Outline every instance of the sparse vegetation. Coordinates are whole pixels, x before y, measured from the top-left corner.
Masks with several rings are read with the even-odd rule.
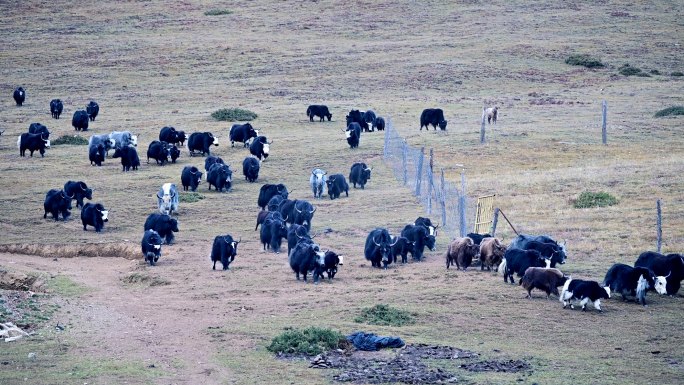
[[[51,141],[51,145],[88,145],[88,140],[80,136],[76,135],[65,135],[53,141]]]
[[[358,323],[364,323],[373,325],[388,326],[397,326],[397,327],[415,323],[416,319],[407,311],[399,310],[388,305],[378,304],[373,307],[363,309],[361,313],[353,320]]]
[[[627,76],[632,76],[636,75],[641,76],[643,75],[637,75],[643,72],[641,69],[636,67],[633,67],[626,63],[627,64],[625,64],[618,68],[618,72],[622,75]]]
[[[257,118],[258,116],[257,114],[251,111],[243,109],[237,108],[231,109],[220,109],[211,114],[213,118],[219,121],[226,121],[230,122],[243,121],[251,121]]]
[[[582,208],[601,207],[610,206],[618,204],[617,198],[608,193],[602,192],[595,193],[593,192],[584,192],[575,200],[571,202],[575,208]]]
[[[235,11],[225,10],[221,10],[215,9],[213,10],[209,10],[204,13],[205,15],[210,16],[224,15],[233,14],[234,12]]]
[[[186,193],[181,193],[179,196],[179,202],[184,203],[194,203],[199,201],[205,199],[205,195],[195,192],[184,192]]]
[[[672,106],[674,107],[669,107],[659,111],[653,116],[655,117],[673,116],[680,115],[684,115],[684,106]]]
[[[327,328],[309,327],[311,328],[300,330],[289,330],[274,338],[271,343],[267,348],[270,352],[277,353],[281,352],[286,353],[301,353],[309,355],[316,355],[321,353],[325,350],[333,349],[337,349],[340,345],[341,340],[346,341],[345,335]]]
[[[656,69],[654,69],[650,71],[650,74],[655,75],[662,75],[660,71]]]
[[[569,57],[565,60],[565,63],[571,65],[578,65],[583,66],[589,68],[604,68],[605,66],[601,61],[590,56],[585,54],[576,54]]]
[[[152,286],[161,286],[170,285],[171,282],[165,279],[158,277],[154,277],[148,274],[138,273],[134,273],[127,276],[122,279],[124,283],[131,284],[142,284]]]
[[[671,73],[671,76],[678,77],[684,76],[684,73],[677,71]]]

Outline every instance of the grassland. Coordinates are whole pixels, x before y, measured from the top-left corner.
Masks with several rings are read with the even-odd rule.
[[[275,360],[264,348],[285,327],[325,326],[347,333],[358,330],[400,336],[409,342],[441,343],[475,351],[490,359],[527,359],[534,367],[523,383],[680,383],[684,368],[682,299],[649,295],[649,308],[613,299],[603,304],[607,314],[562,311],[556,301],[524,300],[524,292],[487,273],[445,271],[442,255],[451,237],[438,236],[438,252],[428,253],[426,262],[373,271],[362,257],[366,233],[379,225],[395,233],[424,212],[409,192],[400,187],[382,157],[382,134],[363,134],[360,149],[351,150],[343,139],[344,115],[351,108],[371,109],[391,120],[410,145],[432,148],[448,179],[458,181],[461,170],[451,165],[465,163],[470,196],[497,193],[497,202],[520,231],[568,239],[569,260],[563,271],[579,278],[601,280],[611,263],[632,263],[642,251],[655,249],[655,201],[663,198],[663,252],[681,252],[684,227],[682,116],[653,118],[655,111],[683,104],[681,76],[624,77],[617,74],[622,63],[667,74],[682,70],[682,8],[678,2],[550,2],[409,1],[317,1],[82,2],[4,2],[0,4],[0,95],[0,128],[7,128],[0,142],[0,244],[84,245],[122,243],[137,247],[145,218],[156,209],[155,194],[163,182],[180,183],[180,170],[187,165],[203,166],[203,159],[182,154],[177,164],[160,167],[145,164],[147,146],[164,126],[219,135],[220,146],[211,150],[235,169],[235,186],[228,195],[200,190],[206,199],[181,205],[176,246],[166,247],[160,265],[152,268],[124,258],[48,258],[0,253],[0,265],[66,276],[80,284],[68,304],[59,290],[51,294],[63,306],[53,320],[72,325],[59,336],[44,331],[42,337],[2,347],[2,360],[22,363],[10,372],[0,366],[0,383],[20,383],[29,371],[32,383],[114,382],[191,383],[328,383],[330,376],[296,363]],[[262,183],[286,183],[297,199],[311,199],[307,178],[314,167],[345,175],[357,160],[375,166],[366,191],[352,190],[348,199],[317,201],[313,229],[336,231],[319,238],[321,244],[348,256],[335,281],[315,286],[295,281],[283,256],[262,252],[254,229],[257,193]],[[127,129],[139,135],[140,171],[124,173],[111,158],[100,168],[88,165],[86,146],[56,145],[42,158],[19,158],[15,139],[34,121],[47,125],[54,138],[73,133],[71,115],[95,99],[102,109],[86,136]],[[68,180],[84,180],[94,189],[94,199],[112,210],[103,234],[82,231],[76,210],[70,223],[43,220],[42,203],[47,190],[60,187]],[[255,185],[240,178],[241,163],[248,151],[226,145],[230,123],[215,121],[210,113],[222,108],[243,108],[259,114],[253,125],[275,143]],[[417,324],[395,327],[360,325],[353,321],[362,308],[384,303],[417,314]],[[212,272],[207,256],[214,236],[228,233],[244,240],[230,272]],[[577,210],[569,202],[584,191],[604,191],[618,197],[619,205]],[[444,109],[449,124],[447,132],[418,131],[420,111],[437,107]],[[499,123],[487,127],[487,145],[478,145],[482,105],[499,107]],[[334,121],[310,124],[304,113],[308,104],[328,104]],[[590,70],[563,63],[569,55],[587,53],[608,66]],[[461,374],[476,383],[511,383],[519,376],[503,373]],[[124,284],[123,277],[143,273],[171,284],[158,286]],[[608,146],[600,145],[601,101],[608,101]],[[61,120],[50,119],[49,100],[61,98],[66,106]],[[15,106],[10,94],[20,84],[28,95],[24,107]],[[35,364],[25,358],[30,349],[42,349],[50,360]],[[502,222],[497,233],[509,241],[515,234]],[[229,9],[233,14],[206,16],[205,11]]]

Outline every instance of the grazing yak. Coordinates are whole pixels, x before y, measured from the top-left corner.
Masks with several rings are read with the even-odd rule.
[[[278,211],[284,219],[286,223],[294,224],[294,206],[300,201],[296,200],[283,199],[283,200],[278,207]]]
[[[328,107],[324,105],[311,105],[307,108],[306,115],[310,118],[310,122],[313,122],[314,116],[320,117],[320,122],[323,122],[326,116],[330,122],[332,115],[329,111]]]
[[[351,123],[358,123],[360,128],[361,127],[362,127],[368,130],[368,127],[364,120],[364,116],[365,112],[357,110],[351,110],[347,116],[346,117],[346,123],[348,127]]]
[[[361,127],[357,122],[353,122],[349,124],[345,133],[347,141],[351,148],[356,148],[359,146],[361,133]]]
[[[243,162],[243,174],[246,180],[252,183],[256,182],[258,178],[260,169],[260,165],[259,161],[255,158],[251,157],[246,157]]]
[[[447,251],[446,258],[447,270],[451,264],[455,264],[458,271],[462,268],[464,272],[468,270],[467,269],[472,263],[473,258],[477,257],[479,250],[479,245],[476,245],[472,239],[468,237],[460,238],[454,238]]]
[[[267,248],[272,249],[277,255],[280,251],[281,244],[283,238],[287,238],[287,226],[285,221],[272,217],[266,219],[262,225],[260,233],[260,239],[265,251]]]
[[[205,160],[205,166],[204,164],[205,172],[206,172],[205,177],[208,177],[208,172],[213,164],[217,163],[221,164],[225,164],[222,158],[214,156],[208,156]]]
[[[363,115],[363,121],[365,124],[365,128],[364,126],[365,131],[369,132],[369,131],[375,131],[376,125],[376,117],[375,113],[371,110],[367,110]],[[369,124],[370,126],[370,130],[369,129]]]
[[[387,270],[389,264],[393,263],[394,257],[392,253],[392,248],[397,241],[392,242],[392,238],[387,230],[382,228],[377,228],[369,233],[366,240],[364,251],[364,255],[367,260],[371,262],[373,267],[381,268],[383,264],[385,269]]]
[[[72,207],[71,202],[74,197],[73,195],[67,195],[64,190],[60,190],[52,189],[46,194],[46,198],[44,202],[44,219],[48,218],[46,213],[50,212],[55,222],[59,220],[59,213],[61,213],[64,221],[66,222],[71,214],[69,211]]]
[[[497,107],[492,107],[494,108],[488,108],[486,111],[487,119],[489,124],[491,124],[493,122],[495,125],[497,121],[498,111]]]
[[[29,131],[27,131],[31,134],[40,134],[49,139],[50,133],[48,129],[48,128],[40,123],[32,123],[29,127]]]
[[[176,219],[173,219],[168,215],[157,213],[151,213],[148,217],[144,225],[144,230],[153,230],[157,232],[161,238],[166,240],[166,245],[171,245],[175,237],[173,233],[179,231],[178,227],[178,223]]]
[[[274,141],[268,142],[266,136],[260,136],[253,140],[250,146],[250,153],[254,156],[260,161],[264,161],[268,158],[270,151],[270,145]]]
[[[439,126],[442,131],[446,130],[447,122],[444,118],[443,109],[425,109],[422,113],[420,119],[420,131],[424,126],[428,131],[429,129],[428,125],[432,125],[434,130],[436,130],[436,126]]]
[[[90,121],[94,121],[99,112],[99,106],[95,101],[91,101],[86,107],[86,111]]]
[[[414,222],[413,226],[420,226],[425,227],[428,231],[430,236],[431,235],[436,236],[436,231],[439,226],[439,225],[436,226],[432,224],[431,220],[429,218],[423,217],[418,217]]]
[[[585,281],[568,277],[564,285],[559,299],[563,304],[564,310],[569,303],[572,309],[574,309],[572,302],[572,300],[579,301],[582,306],[582,311],[586,311],[586,306],[590,301],[600,313],[604,313],[600,305],[600,299],[609,299],[611,295],[609,287],[603,287],[594,281]]]
[[[121,132],[115,131],[109,134],[110,139],[114,139],[115,143],[114,147],[119,146],[119,147],[128,146],[132,146],[137,147],[137,142],[138,136],[133,134],[129,131],[125,131]]]
[[[509,245],[509,248],[506,252],[503,260],[498,269],[498,272],[504,274],[504,282],[507,283],[509,278],[511,284],[515,284],[513,278],[513,274],[516,273],[519,277],[523,276],[526,270],[530,267],[540,267],[549,268],[551,261],[545,258],[536,250],[529,250],[511,249]]]
[[[160,132],[159,137],[159,141],[164,142],[171,144],[178,144],[183,145],[186,139],[187,139],[186,135],[184,131],[178,131],[173,127],[163,127]]]
[[[601,286],[610,288],[612,292],[620,293],[626,303],[628,295],[635,297],[637,302],[641,302],[642,306],[647,306],[646,301],[646,292],[649,290],[656,290],[659,294],[663,295],[667,294],[667,280],[670,276],[657,276],[651,269],[643,267],[633,267],[623,264],[614,264],[608,271]]]
[[[234,260],[237,253],[237,248],[242,239],[236,241],[229,235],[225,235],[223,236],[216,236],[213,243],[210,257],[213,262],[213,266],[212,270],[216,270],[216,262],[221,262],[224,270],[229,270],[229,266]]]
[[[156,231],[152,230],[147,230],[144,234],[141,244],[142,252],[145,258],[145,262],[149,261],[152,267],[158,261],[162,254],[162,240],[160,236]]]
[[[286,200],[288,196],[288,190],[284,184],[273,185],[275,184],[266,184],[261,187],[260,192],[258,199],[258,205],[263,211],[268,204],[271,198],[276,195],[281,195]]]
[[[94,165],[100,167],[105,160],[105,150],[103,144],[97,144],[97,146],[93,146],[89,148],[89,159],[92,167]]]
[[[277,212],[282,201],[286,199],[281,196],[282,195],[274,195],[269,201],[267,207],[268,211],[273,211]]]
[[[112,158],[121,158],[122,172],[128,172],[131,168],[136,171],[140,165],[140,162],[137,151],[134,147],[128,146],[124,146],[122,147],[116,147],[114,154],[113,153]]]
[[[314,199],[320,199],[322,194],[325,190],[327,178],[327,173],[322,170],[317,168],[313,170],[310,178],[310,182],[311,188],[314,194]]]
[[[212,165],[207,175],[208,190],[210,190],[213,185],[218,192],[223,192],[223,188],[227,194],[232,186],[232,170],[229,169],[230,165],[216,163]]]
[[[535,288],[546,292],[547,300],[550,300],[550,293],[560,297],[560,295],[557,288],[564,285],[569,278],[557,269],[552,268],[548,268],[531,267],[526,270],[524,275],[519,281],[519,283],[528,293],[526,297],[532,300],[531,291]]]
[[[24,88],[20,86],[15,89],[13,93],[13,97],[15,101],[17,106],[22,106],[23,102],[25,101],[26,95]]]
[[[492,237],[491,236],[490,234],[483,234],[485,235],[474,233],[468,233],[466,236],[470,238],[474,241],[475,244],[480,245],[483,239],[488,238]]]
[[[302,242],[302,243],[297,244],[288,257],[290,266],[295,273],[298,281],[300,275],[302,273],[304,282],[307,282],[307,275],[309,272],[313,272],[314,283],[318,285],[318,277],[322,276],[323,268],[325,265],[325,253],[321,251],[316,245]]]
[[[171,183],[164,183],[157,194],[158,202],[158,207],[161,214],[171,215],[174,212],[178,212],[179,199],[178,196],[178,191],[175,184]]]
[[[422,261],[422,255],[425,247],[432,251],[436,251],[435,244],[435,237],[429,234],[428,230],[422,226],[406,225],[402,231],[401,236],[406,238],[410,241],[414,243],[414,247],[412,251],[412,257],[416,259],[420,262]]]
[[[345,192],[347,198],[348,196],[348,191],[349,187],[343,174],[335,174],[330,176],[326,182],[327,187],[329,196],[331,200],[339,198],[342,192]]]
[[[310,231],[312,221],[314,213],[317,209],[312,206],[308,201],[304,200],[298,200],[293,206],[293,223],[303,226],[309,231]]]
[[[20,152],[20,157],[25,157],[26,150],[30,151],[30,156],[32,157],[34,152],[38,150],[42,157],[44,157],[45,149],[50,149],[50,140],[42,134],[37,134],[23,133],[18,137],[17,146]]]
[[[523,234],[519,234],[509,245],[509,249],[519,249],[526,250],[532,248],[539,248],[543,247],[537,244],[530,245],[531,242],[539,242],[550,245],[554,249],[554,254],[551,267],[554,267],[557,263],[564,264],[566,263],[566,250],[567,238],[562,244],[545,235],[535,236]],[[541,249],[537,251],[542,251]]]
[[[65,183],[63,190],[68,196],[72,196],[77,200],[76,208],[83,207],[84,204],[83,199],[85,198],[92,201],[92,191],[84,182],[80,181],[69,181]]]
[[[185,166],[182,171],[181,178],[182,183],[184,192],[190,190],[194,192],[200,184],[202,177],[203,173],[196,168],[198,167],[190,166]]]
[[[154,140],[150,143],[147,152],[147,162],[149,165],[149,158],[155,159],[156,164],[162,166],[169,160],[170,155],[168,143]]]
[[[181,153],[181,152],[177,146],[175,145],[171,145],[171,146],[169,149],[169,154],[171,159],[171,163],[176,163],[176,160],[180,157]]]
[[[385,122],[384,118],[378,116],[375,121],[375,126],[377,131],[384,131],[385,129]]]
[[[668,295],[673,296],[678,292],[681,286],[681,282],[684,278],[684,257],[679,254],[673,254],[665,255],[653,252],[644,252],[639,257],[635,263],[635,267],[643,267],[651,269],[657,276],[668,276],[667,280],[666,291]]]
[[[113,149],[116,147],[116,143],[115,139],[110,138],[108,134],[102,135],[94,135],[89,138],[88,148],[101,144],[104,146],[105,156],[108,156],[108,151]]]
[[[397,257],[401,255],[401,263],[406,265],[407,261],[408,253],[410,252],[414,254],[415,243],[411,241],[404,237],[393,237],[394,244],[392,247],[393,262],[397,264]]]
[[[500,242],[498,238],[484,238],[480,244],[480,251],[481,271],[486,267],[489,271],[496,270],[503,259],[508,247]]]
[[[89,118],[87,112],[84,110],[78,110],[74,112],[72,120],[72,125],[76,131],[87,131],[89,122]]]
[[[365,163],[354,163],[351,168],[349,178],[349,182],[352,183],[355,189],[357,182],[361,187],[361,189],[365,189],[365,185],[367,181],[371,179],[371,175],[372,167],[369,169]]]
[[[86,203],[81,210],[81,218],[83,226],[83,230],[87,231],[86,225],[94,226],[96,232],[100,233],[104,227],[104,222],[108,222],[108,215],[109,211],[105,209],[101,203]]]
[[[61,100],[59,99],[53,99],[50,103],[50,108],[51,114],[53,119],[59,119],[60,116],[63,110],[63,104]]]
[[[313,243],[312,239],[314,239],[317,234],[314,234],[314,236],[309,236],[307,228],[304,226],[296,224],[290,225],[287,231],[288,251],[288,256],[291,251],[298,243],[303,242]],[[273,212],[275,218],[277,212]]]
[[[200,152],[202,156],[206,155],[211,155],[210,148],[212,146],[219,146],[218,137],[214,137],[213,133],[207,132],[202,133],[196,132],[191,134],[187,142],[186,146],[189,152],[190,156],[194,156],[195,151]]]
[[[257,138],[259,135],[259,130],[253,128],[253,126],[249,123],[241,124],[236,124],[232,126],[230,131],[229,136],[231,143],[231,147],[234,147],[234,142],[243,142],[243,148],[246,148],[250,143],[250,138]]]

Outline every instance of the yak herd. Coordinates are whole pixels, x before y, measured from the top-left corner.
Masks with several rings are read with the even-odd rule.
[[[481,270],[497,271],[504,276],[504,282],[514,284],[514,273],[530,299],[533,288],[544,291],[548,300],[553,293],[563,304],[563,308],[575,301],[580,303],[584,312],[589,303],[603,314],[600,301],[618,292],[626,302],[630,296],[646,307],[646,292],[653,290],[660,294],[673,296],[679,291],[684,275],[684,257],[679,254],[664,255],[653,252],[642,253],[633,266],[615,264],[608,271],[602,283],[577,279],[565,275],[555,267],[566,263],[566,242],[560,243],[547,236],[518,235],[508,246],[487,234],[483,235],[472,233],[465,237],[453,239],[445,253],[446,269],[453,265],[465,272],[477,259]],[[283,240],[287,240],[289,263],[298,280],[312,273],[315,284],[325,273],[331,280],[343,263],[343,255],[330,250],[322,251],[309,233],[316,208],[306,200],[288,200],[289,192],[284,184],[266,184],[261,188],[257,203],[261,210],[258,214],[255,231],[261,226],[259,237],[264,249],[279,253]],[[185,144],[190,156],[198,154],[206,157],[203,172],[195,166],[185,166],[180,174],[183,191],[195,191],[204,177],[210,191],[212,186],[219,192],[228,192],[232,185],[232,169],[221,158],[211,155],[211,147],[219,145],[218,138],[209,132],[195,132],[188,136],[172,127],[164,127],[155,141],[148,146],[147,163],[152,158],[158,166],[176,162],[182,151],[176,146]],[[407,264],[409,252],[420,263],[425,248],[436,251],[435,238],[438,227],[427,218],[419,217],[412,225],[408,225],[395,237],[386,229],[378,228],[368,233],[363,254],[373,267],[388,269],[391,263]],[[172,245],[179,221],[170,217],[179,210],[179,193],[174,183],[164,183],[157,194],[159,212],[151,214],[145,222],[141,248],[145,261],[154,265],[162,255],[162,244]],[[83,199],[92,199],[92,190],[82,181],[68,181],[62,190],[53,189],[48,192],[44,204],[44,219],[50,212],[54,220],[68,220],[74,198],[80,208],[84,232],[90,226],[100,233],[108,219],[108,210],[100,203],[84,203]],[[91,165],[100,166],[114,149],[113,158],[120,158],[123,172],[139,169],[140,162],[137,152],[137,136],[126,131],[92,136],[89,141],[88,154]],[[363,163],[354,163],[350,168],[349,181],[341,174],[328,175],[320,168],[313,169],[309,181],[315,199],[321,199],[326,190],[331,200],[349,195],[349,184],[364,189],[371,177],[372,168]],[[243,174],[248,182],[256,183],[261,165],[269,156],[271,143],[249,123],[232,125],[229,136],[232,148],[239,141],[252,154],[243,161]],[[385,130],[385,120],[371,111],[351,110],[346,117],[346,139],[351,148],[359,147],[361,133]],[[17,143],[21,156],[38,151],[43,156],[50,147],[49,130],[41,123],[32,123],[28,132],[20,135]],[[214,270],[218,261],[226,271],[235,259],[241,238],[237,241],[230,235],[215,236],[210,255]],[[92,100],[84,110],[75,111],[72,121],[74,129],[86,131],[99,113],[99,105]],[[430,125],[445,130],[447,122],[441,109],[425,109],[420,117],[421,129]],[[306,112],[312,123],[314,116],[331,121],[332,115],[326,105],[310,105]],[[63,110],[63,103],[57,98],[50,102],[51,117],[58,119]],[[18,106],[26,100],[25,90],[18,86],[13,95]],[[486,111],[488,120],[496,124],[499,111],[494,107]]]

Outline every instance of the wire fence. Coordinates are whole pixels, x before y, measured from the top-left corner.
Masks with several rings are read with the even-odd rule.
[[[424,206],[427,216],[440,223],[440,228],[450,236],[464,236],[474,228],[477,210],[477,200],[463,194],[465,183],[465,175],[462,176],[462,187],[444,181],[443,167],[438,166],[437,162],[430,163],[430,155],[425,153],[425,149],[419,149],[407,145],[405,139],[401,138],[388,117],[385,131],[384,160],[393,168],[396,179],[411,191]]]

